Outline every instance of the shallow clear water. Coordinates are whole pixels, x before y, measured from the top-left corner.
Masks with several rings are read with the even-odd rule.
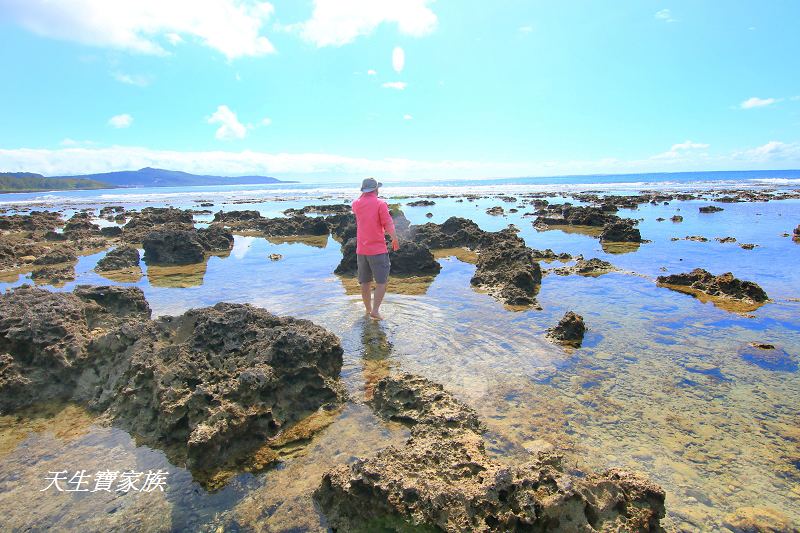
[[[581,467],[598,470],[619,466],[644,472],[667,489],[668,527],[683,530],[720,529],[725,515],[741,507],[770,507],[800,525],[800,374],[795,367],[756,363],[745,351],[752,341],[776,344],[795,364],[800,356],[800,244],[782,236],[800,223],[800,201],[725,204],[723,213],[698,214],[699,200],[620,211],[619,216],[641,219],[641,236],[652,241],[629,253],[607,254],[595,237],[556,230],[537,231],[523,212],[499,218],[484,213],[493,205],[514,206],[489,198],[475,202],[438,199],[433,207],[403,208],[411,223],[440,222],[453,215],[469,217],[488,231],[515,224],[530,247],[606,259],[624,271],[592,278],[546,274],[538,298],[543,310],[512,311],[468,285],[475,266],[452,257],[441,258],[442,270],[429,284],[415,285],[412,294],[389,293],[383,310],[387,320],[379,324],[364,319],[359,296],[349,289],[353,284],[332,274],[342,254],[333,238],[310,245],[239,236],[228,257],[211,257],[205,265],[175,272],[146,269],[139,283],[157,316],[224,301],[251,303],[279,314],[308,318],[339,335],[346,353],[342,377],[353,399],[329,426],[266,472],[237,475],[220,491],[208,493],[185,470],[170,464],[161,451],[137,445],[126,432],[104,426],[77,406],[50,406],[0,420],[0,528],[83,527],[90,530],[130,527],[148,530],[303,530],[323,527],[309,497],[324,470],[404,439],[405,429],[379,420],[360,402],[378,379],[390,372],[410,371],[437,381],[479,411],[487,423],[489,449],[512,462],[533,451],[555,448]],[[749,315],[736,314],[654,284],[655,276],[698,268],[758,282],[773,300]],[[113,495],[42,492],[48,470],[126,470],[169,469],[167,492]],[[581,349],[568,351],[546,342],[543,333],[570,309],[584,316],[589,329]],[[213,210],[256,208],[273,217],[285,209],[321,201],[305,199],[217,205]],[[92,270],[102,253],[81,257],[76,281],[56,290],[70,290],[75,283],[110,283]],[[669,239],[702,234],[709,243]],[[722,245],[713,238],[735,236],[738,243]],[[759,244],[753,251],[740,249],[739,241]],[[188,196],[172,205],[195,206]],[[674,213],[684,216],[683,224],[668,221]],[[283,254],[280,262],[269,261],[270,253]],[[23,276],[0,289],[27,282]]]

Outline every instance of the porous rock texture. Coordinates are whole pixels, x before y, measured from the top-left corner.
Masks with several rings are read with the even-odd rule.
[[[169,229],[174,230],[182,230],[189,231],[193,229],[193,215],[191,211],[172,208],[161,208],[147,207],[138,212],[131,213],[131,218],[123,228],[122,238],[125,242],[132,243],[141,243],[151,232]]]
[[[271,236],[314,236],[327,235],[330,231],[325,217],[308,217],[301,211],[293,216],[270,218],[264,217],[257,211],[251,210],[221,212],[215,214],[212,226],[221,226],[240,231],[256,231]]]
[[[0,369],[0,411],[9,412],[37,401],[71,398],[81,373],[92,365],[105,332],[118,326],[123,318],[149,319],[150,309],[140,289],[124,287],[96,287],[80,286],[72,293],[56,293],[28,286],[23,286],[0,295],[0,354],[5,354]]]
[[[750,303],[760,303],[768,301],[768,296],[760,286],[753,282],[738,279],[730,272],[716,276],[705,270],[698,268],[688,273],[684,273],[658,277],[657,282],[672,288],[684,287],[701,292],[710,296],[727,298]]]
[[[139,252],[137,248],[129,245],[122,245],[110,251],[102,258],[97,263],[95,270],[102,271],[110,271],[134,268],[139,266],[140,262]]]
[[[660,522],[665,513],[665,493],[661,488],[639,475],[618,470],[584,476],[565,471],[558,456],[543,453],[519,466],[506,465],[488,456],[482,436],[483,426],[474,411],[435,384],[415,376],[401,375],[386,377],[378,383],[371,403],[378,415],[411,424],[411,436],[403,447],[389,447],[368,458],[335,468],[325,474],[314,496],[333,531],[452,531],[456,532],[543,531],[661,531]]]
[[[550,270],[559,275],[568,275],[575,274],[583,276],[587,276],[596,277],[607,273],[619,270],[609,262],[596,258],[587,259],[579,258],[574,265],[570,266],[560,267]]]
[[[568,311],[555,327],[547,329],[547,337],[556,343],[579,347],[581,344],[585,333],[586,327],[582,316],[570,311]]]
[[[174,229],[170,228],[149,233],[142,242],[145,252],[144,259],[148,264],[169,265],[190,264],[204,262],[206,252],[211,253],[227,252],[233,247],[234,239],[232,234],[222,227],[214,226],[207,228]]]
[[[57,293],[24,286],[0,295],[0,411],[6,413],[43,400],[73,400],[106,414],[112,421],[154,445],[168,447],[172,461],[199,468],[217,465],[232,455],[247,451],[321,407],[341,401],[343,393],[337,379],[342,366],[342,349],[336,336],[308,321],[279,317],[249,305],[221,303],[208,308],[190,310],[180,316],[150,320],[150,308],[139,288],[79,286],[73,293]]]
[[[620,219],[608,223],[604,225],[600,238],[600,242],[632,242],[637,243],[642,242],[641,235],[639,229],[635,227],[636,221],[629,219]]]
[[[440,271],[441,265],[437,262],[429,249],[412,241],[401,241],[397,252],[388,247],[391,266],[390,273],[394,275],[435,275]],[[342,259],[334,272],[340,275],[355,275],[357,271],[356,239],[352,238],[342,246]]]
[[[536,304],[535,295],[541,282],[541,269],[538,263],[534,260],[532,252],[520,239],[515,238],[503,241],[480,250],[476,270],[471,280],[471,284],[480,287],[499,300],[507,304],[524,306]]]
[[[233,455],[251,449],[277,433],[288,424],[312,413],[324,404],[339,402],[342,394],[336,381],[342,365],[342,351],[338,339],[332,334],[308,321],[289,318],[281,318],[249,305],[221,303],[212,307],[191,310],[178,317],[164,317],[151,324],[149,333],[141,337],[131,346],[130,366],[118,379],[114,389],[122,392],[111,400],[109,410],[122,425],[138,434],[187,444],[187,465],[198,467],[212,462],[224,452]]]
[[[465,247],[478,252],[477,267],[470,284],[481,288],[497,299],[509,305],[529,306],[536,304],[535,295],[541,282],[541,268],[534,258],[534,251],[525,245],[524,240],[517,236],[515,229],[511,227],[495,232],[482,231],[477,224],[470,220],[458,217],[451,217],[442,224],[430,223],[410,227],[409,234],[414,241],[433,249]]]
[[[569,204],[555,204],[546,206],[547,207],[536,214],[540,215],[534,220],[533,225],[537,227],[546,228],[553,225],[603,226],[608,223],[620,220],[616,215],[611,214],[599,207],[583,206],[573,206]]]

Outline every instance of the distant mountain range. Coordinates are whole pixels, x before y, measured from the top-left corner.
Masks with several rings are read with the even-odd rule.
[[[39,174],[21,172],[0,173],[0,192],[15,192],[57,190],[88,189],[129,187],[162,187],[216,185],[292,183],[265,176],[246,176],[230,177],[192,174],[183,172],[146,167],[135,171],[124,171],[84,175],[45,177]]]

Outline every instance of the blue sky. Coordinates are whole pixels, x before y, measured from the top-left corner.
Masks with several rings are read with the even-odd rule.
[[[0,166],[0,170],[29,170],[51,175],[117,170],[151,166],[230,175],[254,173],[308,179],[334,179],[371,174],[395,178],[478,177],[699,170],[800,168],[800,1],[617,1],[331,0],[254,2],[241,0],[0,0]]]

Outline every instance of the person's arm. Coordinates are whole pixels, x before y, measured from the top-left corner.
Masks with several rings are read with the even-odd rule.
[[[382,201],[379,210],[380,221],[384,231],[390,235],[392,242],[392,249],[395,251],[399,249],[399,243],[396,234],[394,223],[389,212],[387,204]]]

